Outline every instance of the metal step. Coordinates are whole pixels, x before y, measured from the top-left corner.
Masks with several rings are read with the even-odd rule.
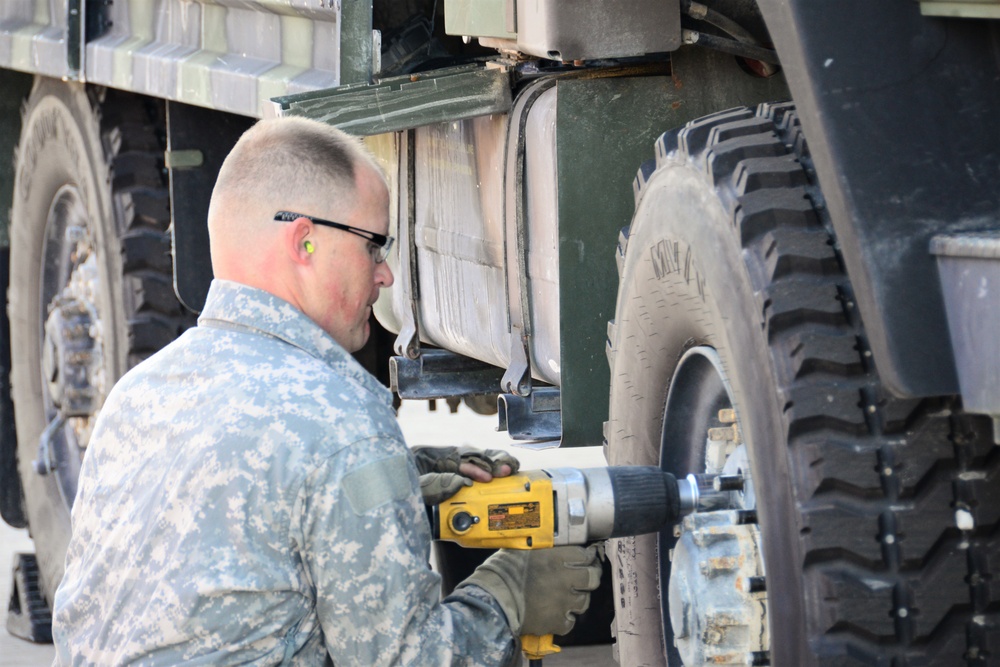
[[[558,387],[535,387],[528,396],[519,396],[512,394],[500,394],[498,398],[498,431],[506,431],[513,440],[553,441],[559,439],[562,433],[561,404],[561,395]]]

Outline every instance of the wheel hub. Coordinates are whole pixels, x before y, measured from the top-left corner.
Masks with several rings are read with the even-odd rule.
[[[763,570],[758,548],[759,538],[757,526],[743,524],[743,516],[735,510],[691,514],[681,523],[681,535],[673,551],[669,595],[669,612],[677,648],[685,666],[705,665],[752,664],[752,656],[767,649],[766,599],[760,589]]]
[[[768,664],[769,646],[765,570],[760,533],[756,523],[756,495],[750,469],[749,453],[725,369],[716,350],[706,345],[689,349],[678,363],[668,394],[661,445],[661,467],[676,474],[698,473],[721,474],[739,483],[730,489],[729,503],[715,511],[705,511],[687,516],[681,524],[660,534],[662,611],[665,618],[665,637],[672,640],[678,656],[686,667],[726,664]],[[669,563],[662,555],[670,554]]]
[[[56,409],[66,417],[88,416],[97,409],[98,389],[94,380],[100,372],[100,351],[91,333],[95,322],[90,310],[84,302],[64,293],[51,304],[49,315],[45,323],[45,333],[42,362],[50,396]]]
[[[67,436],[81,452],[87,445],[94,416],[102,405],[107,388],[101,315],[98,306],[101,281],[88,218],[79,193],[74,186],[66,185],[56,194],[48,216],[43,278],[43,293],[48,300],[42,333],[41,359],[43,379],[47,388],[46,411],[50,424],[60,420],[67,425]]]

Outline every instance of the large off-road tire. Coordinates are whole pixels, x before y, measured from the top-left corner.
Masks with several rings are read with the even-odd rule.
[[[113,383],[133,365],[172,340],[193,321],[174,296],[169,236],[169,202],[163,159],[163,103],[39,77],[26,103],[18,148],[12,212],[9,308],[12,357],[11,379],[18,446],[18,467],[24,490],[29,528],[35,543],[43,590],[50,603],[63,573],[65,551],[70,534],[69,512],[75,495],[79,466],[95,417]]]
[[[847,665],[984,665],[1000,661],[1000,448],[994,444],[991,421],[960,413],[954,400],[901,401],[882,391],[813,173],[793,106],[784,104],[716,113],[660,137],[655,161],[643,166],[636,180],[637,209],[619,244],[620,288],[608,339],[612,384],[606,436],[610,463],[657,465],[680,475],[712,468],[745,475],[744,492],[732,494],[731,506],[744,512],[720,510],[690,518],[675,532],[616,540],[608,547],[614,576],[617,652],[622,666],[698,664]],[[735,410],[738,434],[718,414],[727,407]]]

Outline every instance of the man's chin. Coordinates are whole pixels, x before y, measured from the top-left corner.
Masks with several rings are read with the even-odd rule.
[[[348,352],[354,353],[360,351],[365,345],[369,339],[370,335],[370,325],[366,320],[360,335],[350,351]]]

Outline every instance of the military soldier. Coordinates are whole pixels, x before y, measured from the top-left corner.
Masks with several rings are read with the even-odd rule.
[[[441,499],[468,481],[511,473],[517,461],[487,454],[424,451],[422,472],[404,443],[387,391],[350,356],[369,337],[369,314],[381,288],[393,284],[385,259],[390,247],[387,186],[378,167],[359,142],[326,125],[300,118],[260,121],[239,140],[220,171],[208,213],[214,279],[198,326],[124,376],[111,391],[97,422],[81,472],[65,575],[55,598],[53,630],[58,664],[191,664],[400,665],[508,665],[518,662],[518,635],[568,632],[601,577],[594,551],[575,547],[527,552],[497,552],[444,600],[439,599],[440,578],[428,566],[431,539],[420,490]]]

